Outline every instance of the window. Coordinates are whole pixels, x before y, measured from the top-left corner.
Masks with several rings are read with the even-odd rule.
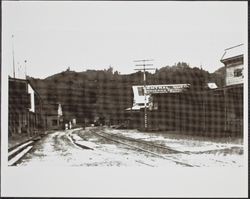
[[[234,72],[234,77],[238,77],[242,76],[242,70],[244,69],[235,69]]]
[[[144,94],[144,89],[145,88],[141,87],[136,88],[138,89],[138,92],[139,96],[143,96]]]
[[[55,120],[52,120],[52,126],[57,126],[57,120],[53,119]]]

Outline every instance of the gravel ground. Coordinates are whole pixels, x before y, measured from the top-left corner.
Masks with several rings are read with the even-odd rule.
[[[106,140],[92,135],[91,131],[86,130],[84,131],[78,131],[73,134],[72,135],[72,131],[60,131],[49,134],[45,137],[36,143],[32,150],[16,165],[19,166],[85,166],[89,167],[90,166],[147,166],[154,167],[158,165],[179,166],[172,161],[159,158],[153,156],[153,155],[130,149],[129,147],[112,142]],[[75,140],[76,139],[81,139],[96,144],[96,147],[92,150],[83,149],[77,146],[69,139],[69,135],[73,136]],[[83,139],[77,135],[79,132]]]
[[[90,127],[83,130],[79,130],[56,131],[45,136],[39,141],[35,145],[31,151],[23,158],[18,162],[17,166],[72,166],[95,167],[99,166],[104,167],[108,166],[128,167],[132,166],[167,167],[171,166],[178,167],[182,167],[186,164],[198,167],[225,166],[229,166],[238,167],[243,166],[243,149],[242,140],[238,139],[232,140],[227,139],[221,140],[214,140],[206,138],[159,133],[146,133],[135,130],[120,130],[104,127]],[[160,144],[181,152],[179,153],[157,152],[162,156],[158,156],[128,146],[96,135],[95,132],[100,133],[104,132],[136,139],[141,140],[155,144]],[[79,147],[76,143],[82,143],[88,146],[91,146],[92,150]],[[155,149],[152,146],[145,149],[156,153]],[[124,141],[129,144],[133,142]],[[143,145],[136,145],[141,148]]]
[[[163,133],[157,133],[142,132],[135,130],[118,130],[114,129],[104,128],[105,132],[113,134],[150,142],[151,143],[155,143],[170,147],[175,150],[183,152],[184,153],[170,154],[166,155],[169,157],[170,156],[179,160],[195,166],[243,166],[243,138],[211,138],[194,136],[186,135],[173,134]]]

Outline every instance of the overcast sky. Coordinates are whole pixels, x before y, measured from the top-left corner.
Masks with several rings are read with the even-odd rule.
[[[14,45],[16,69],[16,74],[20,64],[24,70],[24,60],[27,60],[27,72],[29,76],[43,78],[70,68],[76,71],[83,71],[89,69],[103,69],[111,66],[122,74],[135,72],[135,64],[132,60],[154,58],[154,67],[158,68],[168,65],[172,65],[178,62],[187,62],[192,66],[201,67],[212,72],[223,65],[219,61],[223,54],[224,49],[241,43],[247,44],[247,2],[150,2],[146,1],[135,2],[123,1],[115,2],[81,1],[74,2],[70,1],[52,2],[47,1],[37,2],[15,2],[3,2],[2,7],[2,67],[8,67],[9,75],[12,75],[12,39],[10,35],[14,34]]]

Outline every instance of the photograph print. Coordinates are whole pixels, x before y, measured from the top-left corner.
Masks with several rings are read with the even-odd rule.
[[[61,166],[76,167],[162,167],[166,168],[193,167],[244,167],[244,156],[246,152],[244,145],[244,125],[244,91],[247,84],[247,18],[246,11],[247,5],[243,2],[156,2],[148,1],[136,2],[60,1],[56,2],[42,1],[2,1],[2,77],[3,83],[8,89],[7,127],[2,133],[2,137],[7,136],[8,167],[24,167],[28,166],[53,167]]]

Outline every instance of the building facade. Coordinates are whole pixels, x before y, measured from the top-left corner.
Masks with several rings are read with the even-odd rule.
[[[134,95],[133,101],[133,105],[132,110],[140,110],[140,109],[145,107],[145,101],[146,103],[146,107],[151,109],[153,104],[152,101],[152,96],[153,94],[168,93],[177,93],[181,92],[190,87],[190,84],[165,84],[161,85],[147,85],[146,87],[146,91],[145,91],[144,90],[144,86],[140,85],[138,85],[132,86],[133,92],[133,97]],[[145,95],[144,96],[144,91],[145,93]]]
[[[13,78],[9,77],[9,105],[8,109],[9,113],[8,115],[9,125],[8,124],[9,132],[9,136],[14,136],[14,135],[23,133],[24,134],[32,135],[44,130],[45,124],[45,120],[43,112],[43,106],[42,99],[29,81],[25,79],[21,79]]]
[[[244,44],[239,45],[226,49],[220,61],[224,64],[226,72],[226,86],[222,89],[224,90],[225,104],[225,126],[224,130],[226,131],[240,133],[238,134],[243,134],[243,108],[244,110],[243,103],[244,75],[244,68],[247,67],[244,63]]]
[[[56,103],[58,104],[46,104],[45,108],[46,116],[46,129],[50,130],[54,130],[63,129],[64,127],[64,123],[63,125],[64,120],[63,116],[62,107],[60,103]]]
[[[242,44],[229,48],[225,49],[225,51],[221,59],[221,62],[225,65],[226,75],[226,86],[230,86],[239,84],[243,84],[243,80],[244,76],[243,74],[244,66],[244,56],[243,58],[244,52],[244,45]]]

